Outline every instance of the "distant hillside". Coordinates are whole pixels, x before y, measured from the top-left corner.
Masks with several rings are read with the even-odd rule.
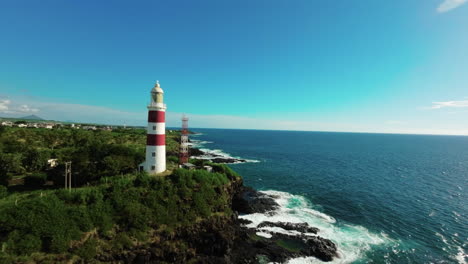
[[[34,115],[28,115],[30,116],[25,116],[18,119],[33,120],[44,120],[44,119],[38,116]]]

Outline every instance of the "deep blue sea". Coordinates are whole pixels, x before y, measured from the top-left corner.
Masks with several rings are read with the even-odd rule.
[[[340,256],[334,263],[468,263],[468,243],[468,137],[351,133],[245,130],[211,129],[191,129],[202,134],[190,137],[199,141],[199,147],[233,156],[248,159],[252,162],[231,165],[244,179],[246,185],[278,195],[282,207],[274,217],[257,214],[246,217],[258,223],[267,219],[277,221],[306,222],[321,229],[319,235],[332,240],[338,245]],[[321,263],[313,258],[292,259],[290,263]]]

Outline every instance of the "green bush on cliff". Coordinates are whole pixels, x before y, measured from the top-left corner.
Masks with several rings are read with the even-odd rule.
[[[0,199],[1,199],[7,196],[8,195],[8,191],[7,187],[6,187],[2,185],[0,185]]]
[[[68,214],[74,208],[66,206],[64,202],[54,195],[48,195],[46,196],[37,196],[21,202],[7,204],[2,207],[0,211],[0,233],[7,235],[4,237],[6,244],[6,251],[18,255],[27,254],[32,251],[36,251],[40,249],[53,253],[64,252],[69,246],[69,241],[79,238],[81,231],[78,224],[83,220],[82,218],[76,219],[70,218]]]
[[[118,238],[116,242],[107,242],[113,247],[121,249],[130,247],[132,243],[129,237],[144,243],[146,239],[146,233],[150,228],[154,230],[167,229],[172,230],[177,227],[188,226],[215,213],[229,212],[227,202],[228,194],[223,190],[229,182],[227,174],[209,172],[202,170],[193,170],[177,169],[169,177],[152,177],[143,173],[102,179],[100,185],[74,189],[70,192],[66,190],[54,190],[8,195],[0,201],[0,244],[4,245],[3,252],[10,256],[29,255],[33,252],[68,253],[73,241],[80,241],[86,233],[96,229],[98,238],[105,240],[108,236]],[[86,260],[96,255],[95,249],[96,241],[88,239],[81,248],[71,251]]]

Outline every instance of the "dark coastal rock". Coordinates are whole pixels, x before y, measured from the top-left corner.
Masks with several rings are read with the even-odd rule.
[[[239,224],[243,225],[247,225],[251,223],[252,223],[252,221],[245,219],[239,218],[238,221]]]
[[[323,261],[331,261],[333,258],[338,256],[336,246],[330,240],[319,237],[294,236],[276,233],[270,238],[264,238],[255,235],[254,231],[250,230],[244,230],[247,238],[245,238],[239,243],[235,243],[235,248],[231,253],[231,259],[232,263],[258,263],[256,262],[248,262],[255,259],[260,255],[267,259],[267,262],[283,263],[292,258],[309,256],[313,256]]]
[[[320,230],[305,223],[272,222],[266,221],[259,224],[257,228],[269,226],[282,228],[286,230],[296,230],[302,234],[297,236],[271,232],[272,237],[268,238],[261,237],[256,235],[257,230],[242,227],[252,222],[244,219],[238,219],[237,223],[240,225],[238,232],[238,238],[234,243],[234,247],[230,255],[231,263],[257,263],[256,259],[260,256],[267,259],[267,262],[274,262],[281,263],[285,262],[289,259],[298,257],[313,256],[323,261],[331,261],[334,257],[338,257],[336,245],[330,240],[317,236],[305,236],[304,233],[316,233]],[[262,213],[267,213],[278,209],[279,205],[274,200],[276,197],[259,192],[249,187],[240,186],[232,201],[232,208],[241,214]]]
[[[316,234],[319,230],[319,229],[314,227],[310,227],[307,223],[298,223],[278,222],[273,222],[265,221],[260,223],[257,227],[257,228],[266,227],[279,227],[286,230],[292,230],[297,231],[303,233],[312,233]]]
[[[272,197],[265,194],[257,191],[249,187],[242,186],[238,193],[234,194],[232,208],[241,214],[264,213],[273,211],[279,208],[279,206]]]
[[[200,156],[204,155],[204,152],[196,148],[190,148],[190,155],[193,156]]]
[[[228,164],[235,163],[244,163],[247,161],[243,159],[229,158],[213,158],[212,157],[211,162],[218,163]]]
[[[312,237],[308,238],[307,242],[308,248],[307,252],[304,252],[308,255],[314,256],[317,258],[321,259],[323,261],[332,261],[334,257],[338,257],[337,248],[335,244],[330,240],[318,236],[316,237]]]
[[[214,163],[228,164],[239,163],[243,163],[247,162],[247,160],[230,157],[227,157],[213,153],[207,152],[205,152],[197,148],[190,148],[190,156],[196,159],[203,156],[203,158],[202,159],[210,161]]]

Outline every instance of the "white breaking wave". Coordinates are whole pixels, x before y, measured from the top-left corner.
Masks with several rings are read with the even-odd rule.
[[[197,140],[191,139],[191,142],[189,144],[190,146],[197,147],[201,147],[205,145],[206,144],[214,143],[211,141],[207,141]]]
[[[198,159],[211,160],[217,158],[225,159],[229,159],[238,160],[230,164],[246,163],[247,162],[256,163],[261,161],[256,160],[244,159],[240,157],[236,157],[231,155],[232,154],[227,153],[220,149],[214,149],[200,148],[199,150],[205,153],[203,154],[205,155],[195,156],[190,157],[194,159]]]
[[[204,148],[205,144],[210,144],[214,142],[210,141],[204,141],[200,140],[192,139],[190,144],[189,145],[196,148],[199,148],[200,151],[204,152],[204,155],[196,156],[192,156],[190,157],[194,159],[211,160],[217,158],[218,158],[234,160],[236,161],[229,164],[233,164],[244,163],[248,162],[252,163],[261,162],[257,160],[244,159],[240,157],[236,157],[228,153],[227,153],[220,149],[212,149]]]
[[[468,254],[465,253],[462,247],[458,247],[458,252],[456,256],[457,257],[455,257],[459,264],[467,264],[468,262],[465,260],[468,258]]]
[[[190,157],[194,159],[211,160],[217,158],[236,160],[236,161],[229,164],[236,164],[249,162],[250,163],[254,163],[261,162],[258,160],[248,159],[240,158],[242,157],[237,157],[223,151],[224,150],[218,149],[213,149],[205,148],[205,145],[213,143],[212,141],[206,141],[195,139],[191,139],[191,143],[188,144],[191,146],[197,148],[201,151],[204,152],[204,155],[198,156],[192,156]],[[198,135],[203,135],[201,134],[195,134]]]
[[[439,237],[446,246],[442,248],[444,251],[449,252],[455,249],[457,250],[457,254],[454,256],[450,256],[453,258],[460,264],[468,264],[467,260],[468,256],[464,251],[463,248],[455,244],[456,245],[453,245],[448,241],[446,237],[441,234],[437,232],[434,234]],[[453,235],[456,237],[459,235],[456,233]],[[454,239],[451,240],[455,243],[456,243]],[[466,244],[462,245],[465,246]]]
[[[332,217],[319,211],[313,209],[312,204],[304,197],[297,195],[293,195],[289,193],[269,190],[271,191],[261,191],[274,198],[276,202],[280,205],[278,209],[274,211],[274,214],[269,213],[265,214],[257,213],[238,216],[251,222],[245,227],[258,229],[257,235],[268,238],[271,237],[271,233],[280,233],[292,235],[299,235],[299,231],[287,230],[277,227],[266,227],[256,228],[263,221],[276,222],[306,223],[313,227],[321,229],[317,234],[306,233],[305,235],[312,236],[320,236],[331,240],[337,245],[339,257],[328,263],[351,263],[364,257],[365,252],[369,251],[373,246],[382,245],[393,241],[384,233],[378,234],[373,233],[361,226],[346,224],[340,224]],[[303,257],[289,260],[287,263],[293,264],[312,263],[325,263],[313,257]]]

